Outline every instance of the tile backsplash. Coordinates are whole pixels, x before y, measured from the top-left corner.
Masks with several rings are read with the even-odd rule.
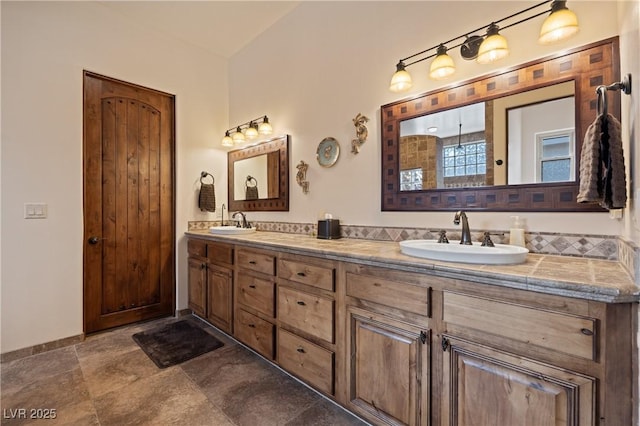
[[[588,235],[536,232],[530,232],[525,234],[526,247],[533,253],[592,258],[619,261],[627,270],[636,282],[640,284],[640,248],[632,242],[617,236],[599,235]],[[439,229],[363,226],[351,225],[341,225],[342,236],[346,238],[365,239],[384,241],[400,241],[408,239],[438,239]],[[311,235],[315,235],[317,225],[313,223],[260,222],[252,222],[261,231],[292,233]],[[189,221],[188,230],[205,230],[220,223],[209,221]],[[493,230],[491,237],[494,242],[507,244],[509,239],[509,231]],[[460,240],[460,229],[445,229],[450,240]],[[483,232],[472,232],[472,238],[476,241],[482,241]]]

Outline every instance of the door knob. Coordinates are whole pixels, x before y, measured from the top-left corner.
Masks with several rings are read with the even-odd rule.
[[[99,241],[103,239],[96,236],[93,236],[88,239],[88,243],[94,245],[98,243]]]

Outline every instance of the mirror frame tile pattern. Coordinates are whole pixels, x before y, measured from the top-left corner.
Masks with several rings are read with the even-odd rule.
[[[414,117],[482,101],[493,99],[562,82],[574,80],[576,105],[576,159],[580,158],[582,142],[587,128],[596,117],[597,86],[618,81],[620,77],[619,40],[617,36],[580,47],[560,52],[550,56],[444,88],[394,102],[381,107],[382,172],[381,211],[481,210],[486,211],[567,211],[600,212],[605,211],[596,204],[577,203],[579,164],[577,165],[575,182],[519,185],[409,191],[400,191],[399,146],[400,122]],[[620,118],[620,95],[617,91],[609,94],[609,113]]]
[[[228,152],[228,195],[229,211],[289,211],[289,155],[290,135],[284,135],[255,145]],[[278,195],[276,198],[271,198],[251,200],[234,200],[234,163],[241,160],[265,154],[273,153],[271,152],[278,152],[279,158],[279,172],[277,177]]]

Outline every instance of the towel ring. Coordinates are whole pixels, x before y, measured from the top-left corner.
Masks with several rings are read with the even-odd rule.
[[[203,183],[204,183],[203,180],[204,179],[208,176],[211,177],[212,181],[212,185],[213,184],[215,183],[215,179],[214,179],[213,175],[205,171],[202,171],[201,174],[200,182]]]
[[[245,184],[246,187],[257,187],[257,180],[253,177],[249,175],[248,174]]]
[[[609,85],[601,85],[596,88],[597,98],[596,109],[598,116],[602,111],[602,114],[606,116],[608,112],[607,97],[607,90],[619,90],[625,94],[630,95],[632,90],[632,78],[631,74],[626,74],[622,79],[622,81],[613,83]]]
[[[596,111],[598,116],[602,115],[607,116],[608,112],[607,97],[607,86],[601,85],[596,88],[597,97],[596,106]]]

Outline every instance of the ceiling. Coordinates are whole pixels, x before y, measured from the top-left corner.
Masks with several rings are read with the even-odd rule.
[[[284,16],[291,12],[300,2],[296,1],[223,1],[207,0],[203,1],[99,1],[100,4],[136,24],[199,47],[222,57],[229,58]]]

